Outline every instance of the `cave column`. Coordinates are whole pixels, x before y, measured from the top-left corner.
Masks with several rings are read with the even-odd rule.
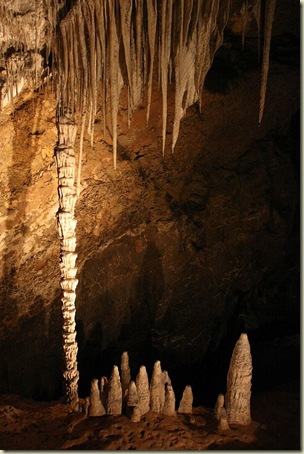
[[[57,167],[59,207],[57,214],[60,242],[60,284],[62,291],[61,305],[63,320],[63,347],[65,364],[64,365],[64,377],[67,400],[72,407],[76,408],[78,403],[78,384],[79,374],[77,366],[77,356],[78,348],[76,340],[76,326],[75,319],[76,309],[75,305],[76,295],[76,289],[78,282],[76,278],[77,269],[75,266],[77,255],[75,252],[76,246],[76,221],[74,215],[74,211],[77,198],[77,193],[75,183],[76,166],[74,149],[77,127],[74,121],[68,115],[64,116],[60,116],[57,123],[58,131],[58,141],[55,151],[55,160]]]

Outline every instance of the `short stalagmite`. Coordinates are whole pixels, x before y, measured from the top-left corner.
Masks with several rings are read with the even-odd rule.
[[[108,415],[113,415],[117,416],[122,414],[122,390],[119,372],[118,366],[114,365],[108,385],[108,390],[106,410]]]
[[[220,418],[221,412],[221,410],[224,406],[224,396],[223,394],[219,394],[217,400],[214,410],[215,415],[217,420],[221,419]]]
[[[190,385],[187,385],[184,390],[181,401],[180,402],[178,410],[178,413],[192,414],[193,396],[192,389]]]
[[[108,381],[107,377],[103,376],[102,376],[100,380],[100,399],[104,407],[106,408],[107,397],[108,389]]]
[[[248,340],[247,334],[243,333],[237,342],[233,351],[227,378],[226,411],[227,409],[228,420],[229,424],[234,424],[249,425],[251,422],[250,406],[251,392],[252,366],[252,360],[249,341]]]
[[[121,360],[121,365],[120,369],[121,377],[121,382],[123,393],[128,389],[131,379],[131,373],[129,364],[129,360],[128,351],[127,353],[126,351],[122,353]]]
[[[107,413],[106,412],[100,398],[100,393],[98,385],[98,381],[97,379],[93,379],[91,383],[90,404],[88,410],[88,416],[102,416]]]
[[[175,398],[175,394],[172,385],[166,382],[165,387],[165,400],[164,405],[163,414],[167,416],[175,416],[176,414],[175,407],[175,403],[176,399]]]
[[[146,367],[142,365],[140,368],[138,373],[136,377],[136,384],[139,402],[138,404],[140,411],[141,415],[143,415],[150,411],[150,398],[149,381],[146,369]]]
[[[157,413],[161,413],[163,409],[164,405],[165,397],[165,390],[164,386],[163,375],[160,361],[156,361],[154,364],[153,369],[150,388],[150,401],[151,411]]]

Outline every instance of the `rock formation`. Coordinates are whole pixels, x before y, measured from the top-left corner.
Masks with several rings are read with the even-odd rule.
[[[131,373],[129,364],[129,360],[128,351],[127,353],[126,351],[122,353],[121,360],[121,369],[120,367],[121,382],[123,394],[123,396],[125,392],[129,387],[129,386],[131,379]]]
[[[100,391],[98,385],[98,381],[97,379],[93,379],[91,383],[90,404],[88,410],[88,415],[91,416],[102,416],[107,413],[106,412],[100,398]]]
[[[163,414],[167,416],[172,416],[176,415],[175,406],[176,399],[175,398],[175,394],[172,385],[166,382],[165,387],[165,399],[163,411]]]
[[[229,424],[237,424],[246,425],[250,424],[251,420],[250,406],[251,392],[252,366],[252,360],[249,341],[248,340],[247,334],[243,333],[237,342],[233,351],[228,373],[227,378],[227,391],[225,400]]]
[[[178,411],[178,413],[192,414],[193,397],[192,388],[190,385],[187,385],[184,390],[179,406]]]
[[[163,380],[163,376],[160,361],[155,361],[153,368],[152,375],[150,387],[150,406],[152,412],[161,413],[163,409],[164,405],[165,397],[165,389]]]
[[[57,213],[60,241],[60,264],[61,278],[60,283],[62,291],[63,341],[63,346],[65,362],[65,366],[64,377],[66,389],[66,394],[68,402],[72,407],[76,407],[78,400],[78,384],[79,374],[77,364],[77,356],[78,348],[76,340],[76,326],[75,319],[76,309],[75,305],[76,293],[76,289],[78,282],[76,278],[77,269],[75,265],[77,256],[75,252],[76,246],[76,226],[77,222],[74,216],[75,205],[77,198],[75,183],[75,154],[74,147],[77,129],[75,124],[67,115],[59,117],[58,128],[58,143],[55,149],[55,159],[57,167],[58,183],[59,209]]]
[[[224,408],[224,396],[223,394],[219,394],[217,400],[214,410],[215,416],[217,420],[219,420],[221,413],[222,408]]]
[[[119,372],[118,366],[114,365],[109,381],[108,386],[108,390],[106,410],[107,414],[117,416],[122,414],[122,390]]]
[[[103,405],[106,409],[107,396],[108,392],[108,381],[107,377],[103,376],[102,376],[100,380],[100,398]]]
[[[143,415],[150,411],[150,396],[149,381],[146,369],[146,367],[142,365],[140,368],[135,381],[137,389],[138,397],[139,403],[138,401],[138,406],[140,410],[141,415]]]

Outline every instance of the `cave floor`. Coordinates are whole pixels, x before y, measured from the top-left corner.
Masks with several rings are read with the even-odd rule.
[[[106,416],[85,419],[81,416],[71,413],[63,401],[51,402],[38,402],[15,395],[0,395],[0,448],[6,450],[30,450],[34,449],[53,450],[65,449],[96,450],[235,450],[296,450],[300,449],[300,404],[299,381],[278,386],[274,389],[253,394],[252,399],[252,423],[248,426],[231,426],[230,430],[219,433],[212,409],[201,407],[194,407],[192,415],[179,414],[175,417],[162,416],[151,412],[145,415],[139,423],[133,423],[125,416],[116,417]]]

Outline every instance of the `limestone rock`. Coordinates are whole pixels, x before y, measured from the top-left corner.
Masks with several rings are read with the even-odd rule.
[[[164,406],[165,398],[165,392],[163,379],[163,375],[160,361],[156,361],[153,367],[150,389],[150,401],[151,411],[157,413],[162,412]]]
[[[137,406],[135,407],[133,407],[131,415],[131,421],[134,422],[140,422],[141,417],[141,413],[139,407]]]
[[[100,397],[100,393],[98,385],[98,381],[97,379],[93,379],[91,383],[91,384],[90,404],[88,410],[88,415],[91,416],[102,416],[107,413],[106,412],[104,407],[102,404]]]
[[[165,400],[164,405],[163,414],[169,416],[175,416],[176,414],[175,407],[175,403],[176,399],[175,398],[175,394],[172,385],[166,382],[165,387]]]
[[[110,379],[108,385],[107,405],[106,408],[107,414],[113,415],[117,416],[122,414],[122,390],[119,372],[118,367],[114,364]]]
[[[146,369],[146,367],[142,365],[140,368],[135,381],[137,389],[138,399],[139,400],[138,405],[141,415],[143,415],[150,411],[150,398],[149,381]]]
[[[127,406],[130,407],[134,407],[138,406],[139,401],[138,396],[136,385],[134,381],[131,381],[128,388],[127,402]]]
[[[236,424],[247,425],[251,423],[250,403],[251,395],[252,362],[250,347],[247,334],[242,333],[234,348],[227,377],[227,383],[226,406],[229,424]]]
[[[100,398],[103,405],[106,409],[107,396],[108,392],[108,381],[107,377],[103,376],[102,376],[100,380]]]
[[[229,430],[230,429],[228,421],[228,417],[225,408],[221,408],[218,421],[218,430],[221,431]]]
[[[223,394],[219,394],[217,400],[214,410],[215,415],[217,420],[221,419],[220,418],[221,412],[221,410],[224,406],[224,396]]]
[[[184,390],[181,401],[180,402],[178,410],[178,413],[192,414],[193,397],[192,388],[190,385],[187,385]]]
[[[127,353],[126,351],[122,353],[121,360],[121,366],[120,370],[121,374],[121,383],[123,392],[129,388],[129,386],[131,379],[131,373],[129,364],[129,360],[128,351]]]

